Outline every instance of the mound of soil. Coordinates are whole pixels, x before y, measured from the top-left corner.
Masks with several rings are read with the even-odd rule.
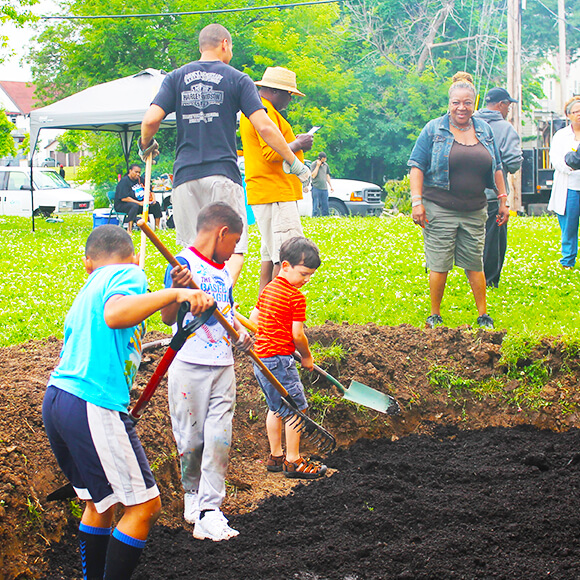
[[[424,331],[407,325],[388,327],[327,324],[307,330],[310,340],[325,346],[342,345],[344,359],[321,364],[347,386],[352,378],[396,397],[404,412],[394,419],[344,401],[326,381],[312,377],[311,414],[335,435],[340,448],[326,460],[331,476],[306,484],[266,472],[265,406],[247,359],[237,357],[238,397],[226,500],[222,508],[241,535],[234,540],[219,544],[195,541],[182,518],[182,494],[168,414],[165,383],[159,388],[138,428],[162,494],[163,514],[149,541],[136,578],[289,578],[308,579],[528,577],[577,577],[578,527],[575,514],[580,443],[575,409],[580,397],[575,391],[580,365],[578,354],[569,352],[556,340],[546,340],[519,364],[523,370],[540,362],[547,375],[540,388],[543,404],[530,410],[513,394],[520,387],[500,359],[503,333],[461,328]],[[41,422],[41,403],[49,373],[57,362],[61,344],[56,338],[0,350],[0,578],[81,578],[76,540],[78,505],[74,502],[45,502],[46,495],[65,482],[52,456]],[[443,367],[473,385],[493,381],[503,387],[488,397],[432,386],[428,374],[434,367]],[[162,356],[162,349],[146,353],[134,393],[136,398]],[[513,427],[531,424],[551,431]],[[316,446],[305,449],[316,455]]]

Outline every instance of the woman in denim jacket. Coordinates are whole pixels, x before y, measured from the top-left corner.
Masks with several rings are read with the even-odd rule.
[[[465,270],[474,296],[478,314],[477,324],[493,329],[493,320],[487,313],[485,276],[483,272],[483,254],[487,213],[486,187],[497,190],[500,203],[497,217],[498,225],[506,224],[510,214],[506,202],[507,196],[500,157],[489,124],[473,117],[476,93],[471,77],[468,73],[457,73],[449,90],[449,110],[447,114],[431,121],[424,127],[409,158],[413,221],[424,229],[424,241],[426,262],[429,273],[431,312],[426,322],[429,329],[443,323],[440,310],[448,273],[456,265]]]

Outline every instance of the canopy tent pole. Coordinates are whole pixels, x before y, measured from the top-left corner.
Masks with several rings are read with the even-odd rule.
[[[126,170],[129,171],[129,162],[130,152],[135,132],[130,130],[128,125],[124,125],[122,130],[119,135],[126,164]]]

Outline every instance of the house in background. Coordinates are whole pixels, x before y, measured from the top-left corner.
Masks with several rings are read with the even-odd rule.
[[[44,148],[43,165],[54,166],[62,165],[66,167],[78,167],[80,164],[80,157],[88,153],[82,151],[78,152],[69,152],[65,153],[61,151],[58,151],[58,141],[52,138]],[[54,159],[54,164],[49,161]]]
[[[29,132],[29,114],[35,105],[34,92],[36,87],[31,83],[15,81],[0,81],[0,108],[3,108],[8,118],[17,128],[12,132],[17,149],[24,139],[25,134]],[[22,160],[27,159],[20,151],[15,161],[17,165]]]

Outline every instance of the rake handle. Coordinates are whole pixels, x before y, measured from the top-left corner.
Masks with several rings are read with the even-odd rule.
[[[137,223],[141,230],[171,265],[183,269],[183,267],[144,220],[140,219]],[[282,396],[287,398],[290,402],[294,403],[293,407],[298,408],[291,397],[288,392],[278,380],[259,358],[251,348],[246,353],[260,368],[262,372],[274,387]],[[216,309],[214,315],[218,321],[236,342],[239,338],[239,334],[223,315],[220,311]],[[200,289],[193,279],[189,285],[194,289]]]

